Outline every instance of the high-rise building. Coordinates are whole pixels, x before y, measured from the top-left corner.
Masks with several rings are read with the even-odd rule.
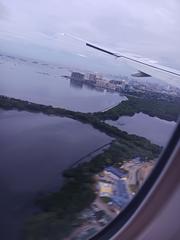
[[[72,80],[83,81],[84,79],[84,74],[77,72],[72,72],[71,74],[71,78]]]
[[[95,83],[96,79],[96,75],[94,74],[89,74],[88,80],[90,81],[94,81]]]

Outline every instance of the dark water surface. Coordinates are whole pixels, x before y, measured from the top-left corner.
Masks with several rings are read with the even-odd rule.
[[[1,194],[0,207],[1,218],[0,219],[0,240],[14,240],[19,239],[24,219],[32,212],[33,200],[38,193],[46,191],[51,191],[58,188],[62,182],[62,171],[83,156],[106,143],[110,142],[111,138],[104,134],[94,129],[90,126],[71,119],[52,116],[47,116],[42,114],[13,111],[6,111],[0,110],[0,190]]]
[[[172,121],[172,122],[160,119],[156,117],[151,117],[145,114],[141,113],[136,113],[135,115],[131,117],[127,116],[120,117],[117,121],[109,121],[108,119],[107,123],[117,127],[122,130],[127,132],[130,134],[136,134],[136,135],[144,137],[148,139],[153,143],[157,144],[161,146],[165,146],[171,135],[174,129],[175,129],[176,123]]]
[[[62,75],[66,75],[70,76],[71,73],[70,70],[54,65],[49,64],[44,66],[42,62],[36,62],[34,63],[29,60],[25,62],[18,59],[13,59],[1,56],[0,57],[0,94],[25,100],[28,100],[33,102],[62,107],[72,110],[84,112],[89,112],[102,111],[107,108],[116,104],[127,98],[116,93],[112,93],[105,91],[100,91],[73,83],[68,79],[63,78]]]

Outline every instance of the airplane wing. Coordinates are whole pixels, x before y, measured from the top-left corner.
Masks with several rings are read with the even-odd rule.
[[[138,72],[134,74],[132,74],[132,76],[137,77],[151,77],[151,76],[165,81],[170,84],[177,86],[178,82],[180,85],[180,70],[176,70],[171,68],[160,65],[151,60],[140,57],[135,56],[128,54],[122,54],[118,52],[101,47],[87,41],[71,34],[63,33],[61,33],[62,36],[66,36],[82,42],[86,45],[86,46],[110,55],[123,60],[137,70],[138,70]]]
[[[132,74],[132,76],[139,77],[151,77],[151,76],[167,81],[172,84],[178,80],[180,83],[180,71],[173,69],[168,67],[162,66],[153,62],[150,60],[144,59],[141,57],[134,57],[130,55],[126,54],[121,54],[117,52],[106,49],[90,43],[86,42],[86,46],[90,47],[97,50],[105,53],[115,57],[123,59],[126,62],[133,67],[138,70],[138,73],[134,74]]]

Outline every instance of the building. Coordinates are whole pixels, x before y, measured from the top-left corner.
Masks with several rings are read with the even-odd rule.
[[[95,82],[96,80],[96,74],[89,74],[88,79],[90,81]]]
[[[99,185],[99,196],[102,197],[111,197],[113,193],[113,185],[111,183],[101,182],[100,180]]]
[[[107,86],[108,81],[107,80],[97,79],[96,80],[95,86],[98,87],[102,88],[106,88]]]
[[[116,89],[116,85],[112,83],[108,82],[106,85],[106,87],[107,89],[115,91]]]
[[[111,200],[121,208],[122,208],[130,201],[131,197],[128,192],[124,180],[120,179],[119,179],[116,184],[116,188],[112,197]]]
[[[110,80],[109,82],[116,85],[121,85],[122,84],[122,80]]]
[[[80,81],[84,81],[84,74],[77,72],[72,72],[71,75],[71,79],[74,80]]]
[[[104,174],[105,175],[112,179],[113,180],[119,180],[121,178],[125,177],[127,175],[122,169],[118,169],[114,167],[111,166],[106,168],[105,167]]]
[[[124,168],[127,172],[128,170],[128,178],[127,180],[129,185],[137,185],[137,172],[140,167],[141,167],[141,163],[139,159],[140,158],[136,158],[123,164],[123,170]]]
[[[96,79],[101,80],[103,80],[103,75],[98,73],[97,75],[96,73]]]

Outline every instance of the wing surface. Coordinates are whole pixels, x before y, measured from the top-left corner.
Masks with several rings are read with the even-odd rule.
[[[132,56],[129,54],[122,54],[115,51],[114,51],[99,47],[99,46],[86,42],[86,46],[93,48],[97,50],[105,53],[115,57],[119,59],[123,59],[126,63],[130,65],[139,71],[138,73],[133,75],[133,76],[140,77],[147,77],[151,76],[167,81],[173,82],[177,80],[179,80],[180,82],[180,71],[167,67],[160,65],[148,59],[145,59],[141,57],[136,57]]]

